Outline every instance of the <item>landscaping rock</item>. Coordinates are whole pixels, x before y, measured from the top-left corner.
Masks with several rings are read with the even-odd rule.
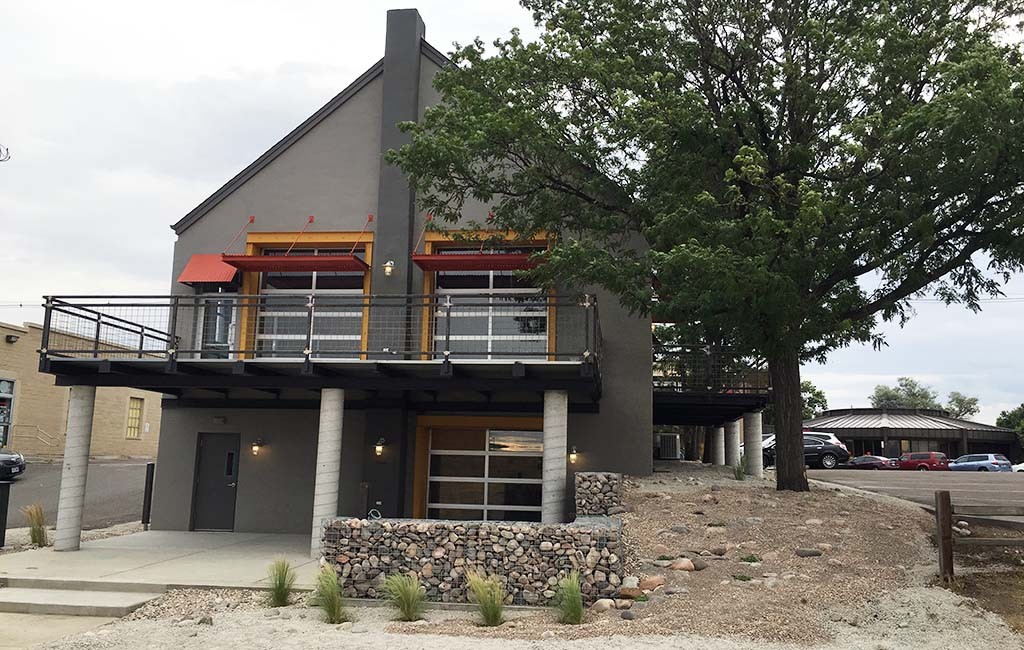
[[[610,610],[616,608],[616,601],[608,598],[597,599],[590,609],[597,613],[602,613]]]
[[[635,576],[628,576],[622,579],[622,588],[635,588],[639,587],[639,578]]]
[[[672,570],[681,571],[696,571],[695,564],[692,560],[685,558],[680,558],[673,562],[669,568]],[[705,562],[705,567],[707,566]]]
[[[614,601],[614,605],[615,609],[620,610],[627,610],[632,608],[634,601],[630,599],[618,599]]]
[[[668,547],[662,544],[654,545],[653,551],[654,557],[658,558],[662,556],[670,556],[671,552]]]
[[[820,519],[813,518],[811,519],[807,519],[805,522],[806,525],[822,525],[824,522]]]
[[[207,615],[200,618],[197,623],[200,625],[213,625],[213,620],[212,616]]]
[[[667,580],[662,576],[651,576],[645,578],[640,581],[638,586],[641,591],[652,591],[655,589],[664,585]]]
[[[799,557],[808,558],[821,556],[823,554],[821,550],[817,549],[807,548],[795,548],[795,554]]]
[[[632,599],[640,596],[644,593],[640,588],[636,587],[623,587],[619,589],[618,594],[619,598],[627,598]]]
[[[709,566],[707,562],[699,558],[695,558],[691,560],[693,567],[693,571],[702,571]]]
[[[622,619],[627,620],[635,620],[635,615],[632,611],[628,610],[623,610],[620,615]]]

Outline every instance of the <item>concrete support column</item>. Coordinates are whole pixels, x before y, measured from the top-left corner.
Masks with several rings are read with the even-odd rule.
[[[321,395],[312,517],[311,556],[318,559],[321,555],[321,539],[324,520],[335,517],[338,513],[338,494],[339,490],[344,403],[344,389],[326,388],[321,390]]]
[[[740,462],[741,424],[741,420],[731,421],[725,424],[725,464],[729,466],[738,466]]]
[[[726,464],[725,445],[725,431],[724,427],[713,427],[711,432],[712,436],[712,464],[722,466]]]
[[[754,412],[744,414],[743,422],[744,451],[746,466],[746,475],[757,478],[763,478],[762,433],[762,412]]]
[[[543,413],[543,448],[542,523],[560,523],[564,521],[565,497],[567,474],[567,435],[568,393],[564,391],[545,391]]]
[[[96,389],[92,386],[71,386],[70,391],[67,424],[67,430],[60,487],[54,547],[55,551],[74,551],[80,549],[82,518],[84,507]]]

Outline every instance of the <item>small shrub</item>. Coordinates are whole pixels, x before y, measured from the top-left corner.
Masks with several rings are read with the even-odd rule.
[[[732,576],[735,580],[743,582],[747,582],[752,580],[753,578],[748,575],[740,574],[738,575],[734,575]]]
[[[30,532],[30,542],[40,547],[44,547],[48,545],[45,514],[42,504],[32,504],[21,508],[22,512],[28,521]]]
[[[415,621],[422,618],[425,600],[425,590],[415,574],[402,575],[396,574],[387,577],[382,588],[390,603],[398,612],[400,621]]]
[[[665,561],[672,560],[676,559],[675,556],[669,555],[659,555],[656,560]]]
[[[488,575],[478,570],[471,570],[466,573],[468,587],[476,602],[485,626],[496,626],[503,623],[504,589],[497,575]]]
[[[296,574],[288,561],[284,559],[277,559],[268,566],[268,576],[270,588],[268,594],[268,602],[271,607],[283,607],[288,605],[290,596],[296,581]]]
[[[740,560],[741,562],[750,563],[756,563],[760,562],[760,558],[755,555],[752,554],[741,557]]]
[[[745,455],[741,456],[737,465],[733,467],[734,474],[734,478],[739,481],[745,481],[746,477],[746,473],[745,468],[746,466]]]
[[[318,573],[312,602],[323,611],[325,622],[332,624],[339,624],[349,620],[342,597],[337,572],[331,564],[325,564]]]
[[[710,522],[706,525],[709,527],[725,527],[726,525],[725,523],[721,522]]]
[[[557,586],[555,600],[555,604],[559,611],[559,623],[576,625],[582,622],[584,614],[584,608],[579,571],[574,569],[569,575],[559,580]]]
[[[650,600],[648,595],[644,594],[640,594],[640,595],[633,598],[634,603],[635,602],[647,602]]]

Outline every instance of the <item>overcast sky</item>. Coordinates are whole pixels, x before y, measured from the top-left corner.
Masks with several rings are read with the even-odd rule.
[[[383,56],[385,9],[400,7],[381,2],[181,2],[158,6],[143,2],[99,0],[87,3],[0,2],[0,143],[10,148],[12,159],[0,166],[0,321],[41,320],[37,304],[43,294],[163,294],[168,291],[173,234],[169,227]],[[999,411],[1024,402],[1023,300],[988,304],[980,316],[930,303],[917,304],[919,315],[905,330],[887,326],[889,346],[878,353],[862,346],[834,353],[826,366],[806,366],[804,374],[826,391],[831,407],[865,406],[872,387],[909,374],[945,393],[954,389],[982,398],[980,421],[993,422]],[[416,4],[426,24],[428,41],[444,52],[479,35],[487,41],[518,25],[526,35],[534,33],[529,14],[511,0],[422,0]],[[1005,292],[1024,297],[1024,280],[1016,280]]]

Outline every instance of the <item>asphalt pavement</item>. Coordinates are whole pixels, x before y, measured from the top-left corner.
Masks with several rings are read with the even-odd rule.
[[[140,520],[145,478],[145,461],[94,461],[90,463],[86,489],[86,502],[83,515],[83,529],[101,528],[120,523]],[[7,524],[9,529],[27,526],[21,507],[35,503],[42,503],[49,525],[55,524],[62,466],[60,462],[48,463],[29,463],[24,475],[14,481],[11,487]]]
[[[1014,473],[888,470],[808,470],[810,478],[897,497],[927,505],[934,505],[934,493],[939,490],[949,490],[953,504],[991,505],[1024,505],[1024,473]]]

